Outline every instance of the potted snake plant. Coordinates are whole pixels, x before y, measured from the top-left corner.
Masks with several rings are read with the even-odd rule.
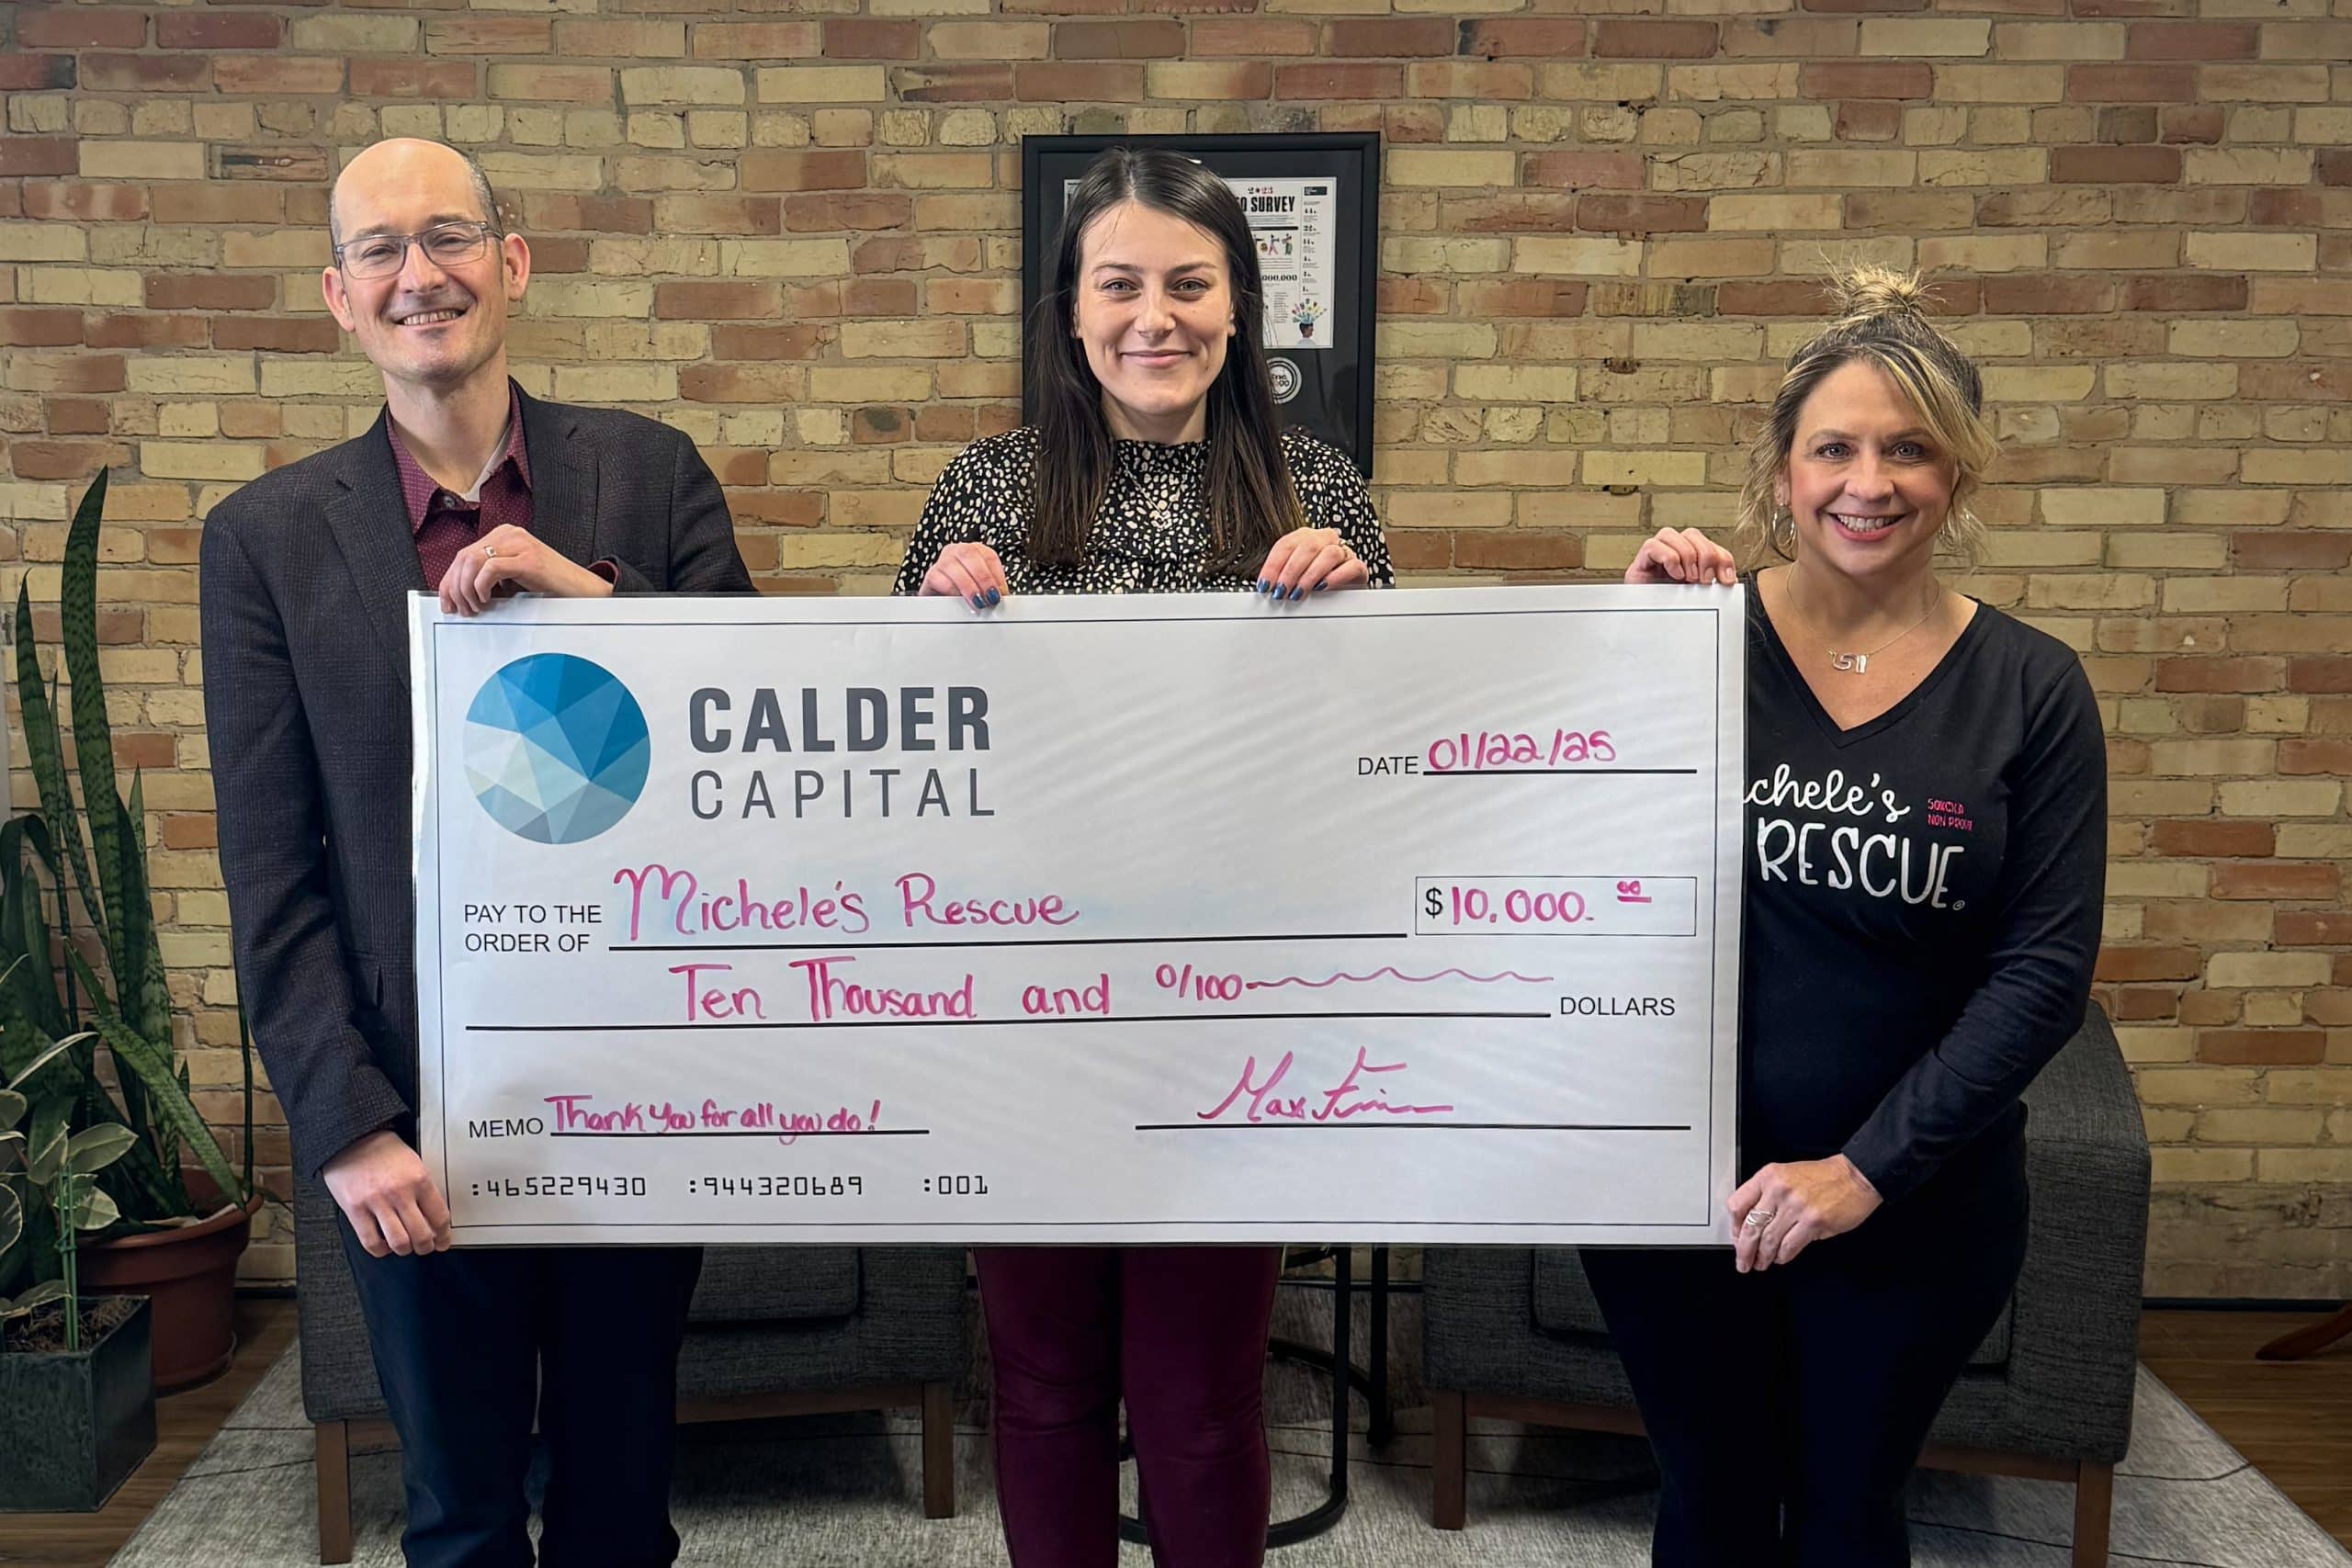
[[[0,828],[0,1083],[23,1077],[33,1060],[50,1062],[69,1134],[111,1125],[129,1129],[133,1141],[96,1176],[115,1213],[81,1250],[82,1284],[94,1292],[129,1292],[152,1298],[156,1384],[168,1393],[224,1370],[232,1353],[234,1273],[261,1201],[252,1179],[252,1066],[244,1057],[244,1168],[234,1169],[191,1100],[187,1072],[172,1049],[172,1013],[148,881],[143,784],[135,773],[126,799],[119,790],[96,638],[98,542],[107,475],[102,469],[77,504],[64,551],[59,601],[60,650],[75,758],[67,764],[55,670],[44,680],[28,591],[21,586],[14,617],[15,672],[27,762],[40,806]],[[0,1296],[53,1277],[40,1247],[0,1250]]]

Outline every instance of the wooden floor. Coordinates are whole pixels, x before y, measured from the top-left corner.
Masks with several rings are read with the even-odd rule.
[[[2310,1319],[2291,1314],[2165,1311],[2143,1316],[2142,1355],[2152,1371],[2294,1501],[2348,1547],[2352,1547],[2352,1338],[2301,1363],[2265,1363],[2252,1359],[2260,1344]],[[159,1401],[156,1451],[103,1509],[92,1515],[0,1515],[0,1564],[20,1568],[101,1568],[171,1487],[225,1418],[294,1337],[295,1318],[290,1300],[243,1299],[238,1308],[239,1351],[231,1371],[209,1385]]]
[[[2265,1342],[2312,1321],[2317,1314],[2160,1310],[2143,1316],[2142,1356],[2146,1365],[2224,1438],[2340,1542],[2352,1549],[2352,1337],[2299,1362],[2263,1362],[2253,1354]]]

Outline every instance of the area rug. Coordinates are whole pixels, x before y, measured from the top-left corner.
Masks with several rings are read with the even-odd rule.
[[[984,1361],[958,1412],[956,1517],[934,1522],[922,1517],[918,1442],[911,1416],[829,1416],[690,1427],[682,1439],[673,1512],[692,1568],[1003,1568],[1006,1558],[992,1499]],[[1330,1532],[1269,1554],[1270,1568],[1642,1568],[1657,1493],[1645,1450],[1629,1439],[1475,1423],[1466,1531],[1431,1529],[1429,1413],[1417,1374],[1418,1303],[1405,1296],[1391,1319],[1397,1436],[1377,1451],[1367,1444],[1363,1402],[1355,1401],[1348,1473],[1351,1506]],[[2342,1568],[2349,1555],[2143,1368],[2131,1451],[2117,1474],[2110,1562],[2213,1568]],[[311,1430],[300,1410],[299,1345],[273,1367],[120,1553],[116,1568],[301,1568],[317,1562]],[[1922,1472],[1910,1494],[1916,1562],[1924,1568],[2066,1568],[2072,1488],[2053,1483]],[[1315,1373],[1276,1364],[1268,1375],[1277,1516],[1301,1513],[1321,1502],[1329,1480],[1328,1392]],[[400,1568],[401,1496],[396,1453],[357,1456],[352,1465],[355,1562],[364,1568]],[[1328,1294],[1285,1289],[1277,1331],[1328,1341]],[[1128,1547],[1122,1566],[1148,1564],[1143,1548]]]

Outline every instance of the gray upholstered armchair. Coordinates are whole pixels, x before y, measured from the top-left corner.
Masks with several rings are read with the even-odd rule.
[[[952,1390],[965,1369],[965,1253],[960,1247],[708,1247],[680,1359],[680,1420],[697,1421],[875,1409],[920,1409],[924,1506],[928,1517],[954,1513]],[[303,1403],[315,1432],[321,1562],[348,1562],[352,1553],[348,1463],[354,1449],[393,1442],[345,1256],[334,1231],[333,1202],[322,1187],[305,1182],[295,1194]]]
[[[2080,1568],[2106,1563],[2113,1469],[2129,1444],[2149,1193],[2149,1155],[2140,1107],[2108,1020],[2094,1005],[2082,1030],[2029,1088],[2028,1164],[2032,1212],[2023,1271],[2010,1303],[1944,1405],[1924,1461],[1930,1467],[2072,1481],[2076,1487],[2073,1562]],[[1435,1405],[1435,1524],[1456,1529],[1464,1524],[1466,1421],[1471,1416],[1638,1433],[1630,1393],[1574,1249],[1438,1248],[1425,1254],[1425,1366]]]

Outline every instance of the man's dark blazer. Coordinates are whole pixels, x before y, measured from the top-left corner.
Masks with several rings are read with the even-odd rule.
[[[359,1137],[390,1126],[414,1143],[417,1081],[411,787],[412,751],[408,595],[426,590],[383,417],[367,434],[258,478],[214,507],[203,526],[200,571],[203,671],[220,862],[233,927],[235,964],[252,1032],[288,1120],[296,1174],[308,1178]],[[611,561],[618,592],[751,592],[721,490],[687,437],[639,415],[543,402],[520,397],[532,495],[532,534],[576,562]]]

